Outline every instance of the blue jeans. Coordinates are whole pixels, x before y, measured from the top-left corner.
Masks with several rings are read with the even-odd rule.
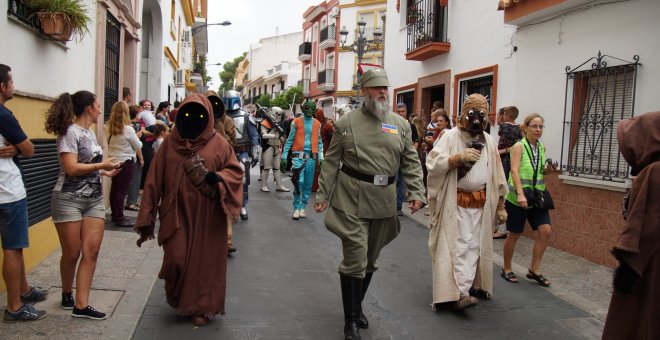
[[[2,249],[8,249],[17,250],[29,247],[28,230],[27,198],[22,199],[14,202],[0,204],[0,237],[2,241]]]
[[[397,188],[397,210],[401,210],[406,194],[406,187],[404,179],[402,175],[402,171],[399,169],[397,173],[397,178],[396,182]]]

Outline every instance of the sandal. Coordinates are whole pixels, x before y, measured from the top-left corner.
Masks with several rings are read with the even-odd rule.
[[[511,283],[517,283],[519,282],[517,276],[514,274],[516,273],[510,272],[506,273],[504,270],[504,268],[502,268],[500,275],[507,281]]]
[[[507,238],[507,234],[503,233],[502,233],[497,232],[493,234],[493,239],[505,239]]]
[[[532,279],[536,281],[542,286],[547,287],[551,285],[550,281],[541,274],[537,274],[535,273],[530,269],[528,269],[529,273],[525,276],[529,279]]]
[[[139,206],[136,204],[130,204],[132,205],[125,206],[125,210],[135,211],[139,211]]]

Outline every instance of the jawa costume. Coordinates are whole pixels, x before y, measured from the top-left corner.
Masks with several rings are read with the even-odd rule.
[[[660,339],[660,210],[657,205],[660,200],[660,137],[660,111],[646,114],[619,122],[617,129],[619,147],[622,154],[631,167],[631,175],[635,176],[628,201],[626,223],[612,252],[621,265],[615,271],[613,292],[604,328],[602,339],[606,340],[631,339]]]
[[[282,181],[280,168],[281,158],[281,152],[280,148],[283,137],[281,131],[281,127],[278,125],[284,112],[281,108],[274,106],[267,114],[269,119],[263,119],[260,124],[262,156],[261,158],[263,167],[261,174],[261,191],[265,192],[269,192],[268,185],[268,175],[271,169],[273,170],[273,175],[276,185],[276,191],[287,192],[291,190],[283,186]]]
[[[473,94],[466,99],[462,107],[458,127],[447,131],[435,145],[427,157],[426,164],[428,171],[428,194],[431,219],[428,245],[432,260],[433,282],[433,309],[437,303],[454,301],[454,309],[462,309],[475,305],[478,300],[470,295],[471,288],[478,290],[483,295],[489,298],[492,294],[492,232],[496,217],[500,224],[507,219],[502,197],[509,191],[496,145],[490,135],[484,131],[487,124],[489,111],[486,98],[478,94]]]
[[[396,193],[395,176],[400,168],[410,192],[410,203],[419,209],[425,200],[421,167],[411,139],[410,125],[406,120],[390,111],[383,114],[372,112],[363,106],[339,118],[319,178],[319,190],[316,196],[316,209],[330,202],[324,221],[326,228],[342,240],[343,258],[339,270],[345,321],[344,330],[345,339],[361,339],[358,328],[368,328],[368,321],[362,310],[362,303],[374,273],[378,268],[378,260],[381,250],[399,234],[400,224],[396,214]],[[374,68],[364,73],[360,79],[361,88],[366,89],[371,87],[385,89],[390,85],[385,70]],[[334,185],[334,193],[330,197]]]
[[[294,188],[293,194],[294,198],[293,205],[294,211],[292,217],[295,220],[306,217],[305,211],[312,188],[316,163],[322,164],[323,158],[323,146],[320,131],[321,125],[319,121],[313,117],[316,111],[316,106],[313,100],[306,100],[302,105],[303,116],[294,119],[291,125],[291,129],[282,154],[281,169],[287,169],[287,157],[290,151],[292,154],[292,170],[293,174],[292,181]]]
[[[233,119],[229,118],[225,113],[226,109],[223,99],[218,96],[216,92],[212,90],[208,90],[204,94],[210,102],[213,110],[214,120],[214,129],[219,134],[228,142],[233,149],[236,143],[236,128]],[[231,218],[227,218],[228,242],[228,252],[231,253],[238,251],[233,241],[233,222]]]
[[[138,246],[146,240],[154,238],[154,226],[157,213],[160,219],[158,242],[163,248],[164,256],[159,278],[164,279],[167,301],[182,315],[190,315],[194,324],[204,326],[214,314],[224,313],[225,303],[227,260],[227,217],[237,220],[242,201],[241,184],[243,172],[227,141],[213,130],[213,111],[207,98],[200,94],[192,94],[184,100],[177,114],[175,127],[169,137],[165,139],[150,168],[144,190],[135,229],[140,235]]]

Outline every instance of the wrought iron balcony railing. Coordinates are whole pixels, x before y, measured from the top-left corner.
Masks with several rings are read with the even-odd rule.
[[[419,0],[407,9],[406,24],[407,22],[407,50],[408,52],[430,43],[435,42],[447,42],[447,7],[441,6],[437,0]]]
[[[332,24],[322,29],[320,33],[320,42],[322,43],[327,40],[335,40],[336,38],[336,25]]]
[[[303,42],[303,43],[299,45],[299,55],[298,53],[299,58],[304,55],[309,55],[311,56],[312,45],[311,42]]]

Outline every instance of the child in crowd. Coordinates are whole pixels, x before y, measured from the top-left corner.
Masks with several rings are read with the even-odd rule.
[[[169,130],[168,126],[161,122],[158,122],[154,127],[154,134],[156,138],[156,139],[153,144],[153,150],[154,154],[157,152],[163,141],[165,137],[169,134]]]
[[[426,137],[433,137],[433,136],[438,129],[438,125],[437,121],[440,114],[439,110],[434,110],[431,114],[430,122],[427,126],[426,130]]]

